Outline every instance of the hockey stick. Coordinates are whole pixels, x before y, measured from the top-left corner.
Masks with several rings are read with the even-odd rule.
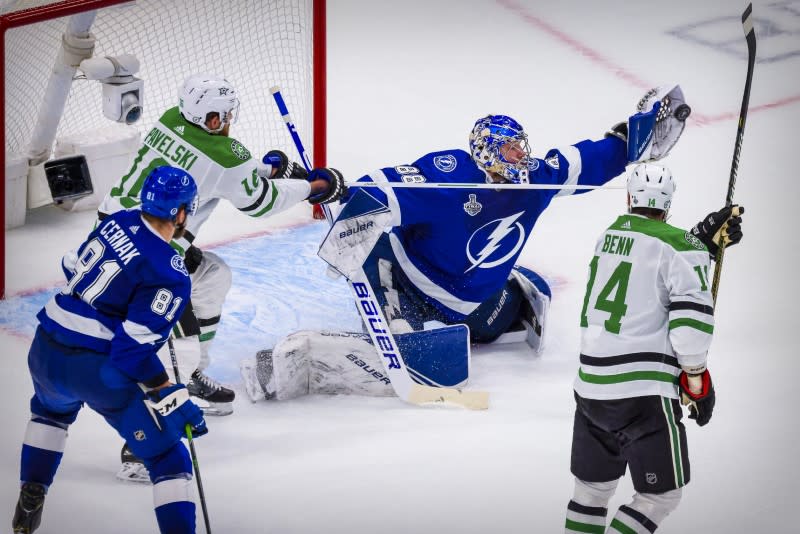
[[[752,18],[752,3],[750,3],[742,14],[742,24],[748,48],[748,59],[746,79],[738,125],[737,132],[726,198],[726,208],[732,205],[745,126],[749,104],[752,80],[756,54],[756,38]],[[714,303],[716,303],[725,249],[724,237],[720,241],[715,260],[715,268],[711,291]]]
[[[277,107],[286,125],[292,139],[297,149],[304,166],[309,173],[312,167],[311,161],[298,133],[278,86],[272,86],[270,90]],[[332,215],[328,207],[323,205],[315,205],[315,209],[319,207],[328,223],[332,224]]]
[[[557,184],[530,184],[498,183],[494,184],[486,183],[451,183],[415,182],[345,182],[344,186],[351,187],[369,187],[385,189],[404,188],[421,188],[472,189],[536,189],[551,190],[574,189],[588,190],[605,189],[625,189],[626,185],[608,185],[596,186],[572,184],[573,185]]]
[[[191,458],[195,473],[198,490],[198,494],[204,518],[205,527],[207,534],[211,534],[210,525],[205,496],[200,473],[199,466],[192,436],[191,426],[187,423],[185,428],[187,439],[189,445]],[[181,384],[177,359],[171,335],[167,341],[176,382]]]
[[[392,386],[400,399],[413,404],[441,403],[454,405],[470,409],[479,410],[488,409],[488,392],[466,391],[450,388],[440,388],[418,384],[412,380],[379,304],[373,294],[362,267],[361,267],[348,282],[357,301],[357,307],[386,371]],[[295,144],[301,155],[305,153],[301,140],[290,118],[289,113],[278,87],[273,87],[271,90],[277,106],[285,121]],[[306,170],[311,171],[310,163],[306,156],[302,160]],[[326,207],[325,212],[329,225],[333,222],[330,212]]]

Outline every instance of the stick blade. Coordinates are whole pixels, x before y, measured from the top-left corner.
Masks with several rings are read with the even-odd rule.
[[[454,406],[471,410],[486,410],[489,406],[489,392],[462,390],[451,388],[442,388],[426,386],[418,384],[414,384],[409,394],[408,402],[419,405],[426,404],[438,404]]]

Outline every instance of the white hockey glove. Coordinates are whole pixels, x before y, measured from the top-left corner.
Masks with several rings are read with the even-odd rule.
[[[271,150],[264,155],[261,161],[257,165],[257,171],[258,175],[264,178],[281,179],[307,179],[308,173],[303,166],[295,162],[290,161],[287,155],[279,150]]]
[[[666,156],[677,142],[685,127],[685,121],[691,113],[691,108],[687,105],[682,91],[679,85],[668,85],[654,88],[649,91],[642,97],[637,105],[637,113],[629,118],[628,159],[632,162],[652,161],[661,159]]]

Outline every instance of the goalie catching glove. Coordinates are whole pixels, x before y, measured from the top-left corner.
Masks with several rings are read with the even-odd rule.
[[[686,103],[680,85],[659,86],[650,90],[641,98],[637,105],[637,112],[626,121],[616,125],[605,135],[617,137],[627,143],[629,162],[642,162],[659,160],[666,156],[677,142],[685,127],[685,122],[692,110]]]
[[[193,438],[205,435],[208,431],[201,409],[190,400],[188,391],[183,384],[175,384],[156,390],[148,391],[146,404],[160,415],[162,420],[181,436],[185,436],[185,428],[187,424],[191,427]]]
[[[681,404],[689,406],[689,419],[695,419],[699,426],[705,426],[711,419],[715,403],[715,393],[712,381],[708,370],[704,370],[701,374],[688,374],[683,370],[679,376],[679,385],[681,392]]]
[[[344,179],[340,171],[332,168],[318,168],[311,171],[307,178],[308,181],[312,183],[312,194],[308,197],[308,201],[312,204],[326,204],[337,201],[348,192],[344,183]],[[321,192],[314,192],[314,182],[324,181],[327,182],[327,189]]]
[[[279,150],[272,150],[263,156],[262,160],[257,166],[258,175],[264,178],[281,179],[307,179],[308,173],[303,166],[295,162],[290,161],[287,155]]]
[[[742,219],[740,215],[744,213],[744,208],[737,205],[734,205],[724,208],[716,212],[711,213],[705,217],[691,229],[691,233],[706,245],[712,258],[716,257],[719,247],[720,241],[724,242],[724,246],[728,247],[739,243],[743,236],[741,228]]]

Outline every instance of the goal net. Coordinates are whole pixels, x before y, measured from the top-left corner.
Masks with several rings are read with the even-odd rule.
[[[235,86],[241,103],[238,119],[230,132],[256,155],[277,147],[296,159],[300,159],[270,94],[270,86],[280,86],[294,121],[316,166],[324,162],[324,0],[138,0],[124,3],[117,0],[70,0],[57,2],[42,0],[0,0],[0,23],[4,32],[4,101],[6,154],[26,155],[46,93],[46,88],[62,43],[62,36],[73,13],[98,9],[90,30],[96,39],[93,57],[133,54],[141,64],[136,76],[144,80],[142,118],[132,127],[144,134],[165,110],[177,104],[177,92],[185,77],[204,72],[223,75]],[[78,70],[56,127],[55,138],[103,128],[113,124],[102,112],[100,82],[85,79]],[[5,274],[0,279],[4,288]]]

